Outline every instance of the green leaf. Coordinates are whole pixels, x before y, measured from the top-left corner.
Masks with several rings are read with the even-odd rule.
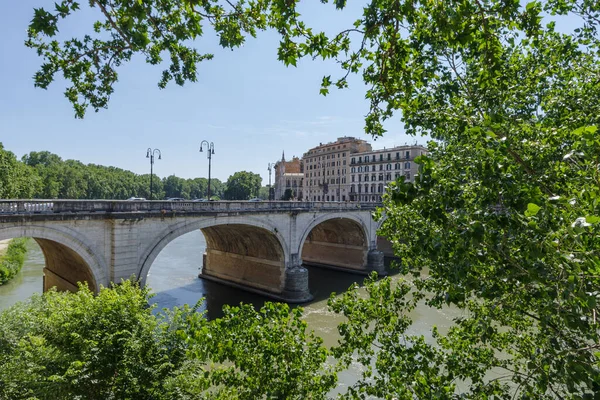
[[[593,216],[586,216],[586,222],[590,224],[596,224],[596,223],[600,222],[600,216],[595,216],[591,215]]]
[[[525,216],[530,217],[534,216],[538,213],[541,208],[537,205],[533,203],[528,203],[527,208],[527,209],[525,212]]]

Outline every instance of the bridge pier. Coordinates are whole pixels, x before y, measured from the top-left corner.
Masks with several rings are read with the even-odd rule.
[[[384,253],[375,248],[368,251],[367,258],[366,272],[371,273],[369,272],[375,271],[381,276],[387,275],[384,264]]]
[[[292,254],[292,259],[291,263],[292,267],[285,270],[285,282],[283,296],[288,303],[302,303],[314,299],[309,290],[309,271],[301,265],[302,261],[298,254]]]
[[[203,256],[203,267],[197,277],[262,295],[278,301],[283,301],[289,303],[304,303],[313,299],[309,291],[308,278],[308,270],[299,265],[284,269],[283,288],[281,291],[281,283],[272,278],[280,276],[280,272],[272,270],[275,265],[267,260],[256,260],[252,257],[246,257],[235,254],[220,254],[220,258],[214,257],[214,252],[207,249]],[[209,257],[212,252],[213,257]]]

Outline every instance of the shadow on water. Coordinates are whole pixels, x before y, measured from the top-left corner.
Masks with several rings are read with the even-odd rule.
[[[196,304],[202,297],[206,299],[199,309],[207,312],[207,318],[212,319],[222,316],[222,309],[224,305],[236,306],[243,302],[254,305],[257,309],[263,306],[266,301],[274,301],[261,295],[230,287],[220,283],[197,278],[206,246],[205,238],[200,231],[194,231],[182,236],[169,244],[161,253],[150,270],[147,282],[155,294],[151,301],[157,305],[157,309]],[[339,293],[346,291],[354,282],[363,283],[365,276],[346,272],[315,267],[306,267],[309,271],[309,289],[314,298],[311,302],[300,305],[306,307],[326,309],[326,300],[330,297],[332,292]],[[397,270],[389,271],[394,275]],[[388,259],[385,265],[389,265]]]
[[[224,305],[236,306],[242,303],[251,304],[257,309],[261,307],[267,302],[273,300],[261,295],[235,288],[216,282],[195,278],[194,281],[190,281],[185,285],[157,292],[151,301],[160,309],[181,306],[185,304],[193,305],[204,296],[205,300],[200,307],[200,311],[206,311],[207,319],[214,319],[223,316],[222,310]],[[309,287],[314,299],[310,302],[293,306],[308,306],[328,299],[333,292],[338,293],[344,292],[355,282],[362,283],[365,277],[360,275],[314,267],[306,267],[309,271]]]

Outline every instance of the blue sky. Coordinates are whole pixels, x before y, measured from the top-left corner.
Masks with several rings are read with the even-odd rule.
[[[362,83],[354,79],[349,90],[334,90],[326,97],[318,95],[322,75],[339,76],[339,68],[332,62],[302,60],[296,68],[286,67],[277,60],[278,36],[271,32],[259,34],[258,39],[249,39],[243,47],[233,51],[221,49],[210,31],[196,43],[199,49],[216,54],[215,58],[199,65],[199,82],[180,87],[172,83],[163,91],[156,86],[163,68],[146,64],[141,56],[119,69],[119,79],[108,109],[95,113],[91,109],[83,120],[75,119],[70,103],[63,96],[65,83],[57,80],[47,91],[33,87],[32,77],[41,61],[32,50],[25,47],[26,29],[36,7],[49,7],[53,2],[38,0],[19,0],[6,4],[0,18],[0,141],[19,157],[31,151],[49,150],[65,159],[78,159],[85,163],[111,165],[141,173],[149,173],[149,163],[145,156],[147,147],[162,149],[163,159],[155,163],[155,172],[162,177],[173,174],[187,178],[207,175],[208,168],[206,154],[197,152],[202,139],[214,142],[215,146],[211,176],[224,180],[235,171],[246,170],[261,174],[264,184],[268,183],[267,163],[280,159],[283,150],[288,158],[299,155],[322,142],[332,141],[341,136],[354,136],[373,141],[363,130],[363,119],[368,107]],[[356,1],[353,9],[338,13],[332,5],[323,5],[315,1],[301,9],[306,19],[317,28],[335,31],[348,27],[361,10]],[[398,117],[386,126],[390,132],[373,144],[376,149],[416,141],[404,134]],[[85,12],[69,19],[61,29],[66,34],[91,30],[92,15]]]

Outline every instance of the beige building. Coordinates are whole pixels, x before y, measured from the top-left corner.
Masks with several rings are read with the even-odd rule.
[[[292,199],[303,200],[303,194],[304,179],[303,168],[303,161],[297,157],[294,156],[291,161],[286,161],[284,153],[282,155],[282,159],[275,164],[275,183],[274,200],[280,200],[286,197],[286,191],[291,191],[288,192]]]
[[[350,200],[350,186],[348,181],[349,163],[350,156],[360,152],[366,152],[371,151],[371,145],[364,140],[351,137],[342,137],[333,142],[320,145],[307,151],[303,156],[304,168],[304,190],[305,200],[312,201],[346,201]]]
[[[303,158],[293,157],[291,161],[286,161],[284,156],[275,166],[275,201],[284,198],[288,189],[293,199],[309,201],[341,201],[364,202],[381,202],[387,185],[402,176],[408,181],[413,182],[419,166],[413,161],[417,157],[428,152],[425,146],[417,145],[407,145],[372,151],[372,146],[364,140],[351,137],[340,137],[334,142],[320,144],[304,153]]]
[[[427,153],[427,149],[423,146],[417,145],[410,146],[406,145],[386,149],[362,152],[351,155],[349,161],[349,193],[350,201],[363,202],[381,202],[385,189],[389,182],[394,181],[401,176],[405,177],[406,181],[414,181],[414,177],[418,170],[418,165],[413,161],[416,157]]]

